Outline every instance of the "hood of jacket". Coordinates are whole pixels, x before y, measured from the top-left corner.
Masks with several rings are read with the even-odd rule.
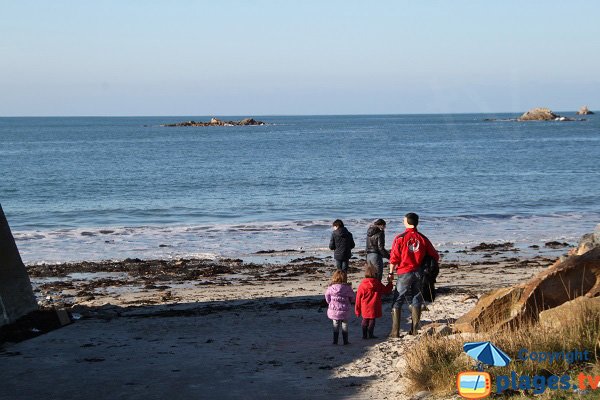
[[[361,285],[366,289],[364,290],[373,291],[375,286],[377,283],[377,278],[365,278],[361,284]]]
[[[347,229],[346,227],[340,227],[333,232],[334,235],[342,237],[350,237],[350,233]]]
[[[374,236],[378,234],[382,231],[378,226],[374,225],[370,225],[367,232],[367,236],[370,237]]]
[[[350,285],[348,284],[333,284],[329,286],[329,291],[331,295],[345,295],[348,293],[348,289],[350,289]]]

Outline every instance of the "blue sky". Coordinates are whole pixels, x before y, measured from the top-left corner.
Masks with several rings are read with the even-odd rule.
[[[592,109],[600,109],[600,1],[376,1],[182,1],[79,1],[0,0],[0,116],[40,115],[234,115],[420,113],[525,111],[539,105],[562,111],[575,110],[586,103]]]

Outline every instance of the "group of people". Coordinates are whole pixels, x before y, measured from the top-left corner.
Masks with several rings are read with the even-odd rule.
[[[333,343],[338,345],[340,328],[342,332],[343,343],[348,345],[348,320],[353,310],[358,318],[362,315],[362,339],[376,338],[374,331],[376,319],[382,317],[382,308],[381,299],[384,294],[394,292],[392,304],[392,329],[389,337],[399,338],[400,334],[400,325],[402,304],[408,304],[411,316],[411,334],[416,336],[419,326],[423,301],[422,287],[423,283],[423,266],[428,258],[439,262],[439,255],[427,237],[418,231],[419,216],[414,213],[407,213],[403,220],[405,231],[394,238],[390,251],[385,250],[385,236],[386,222],[382,219],[378,219],[368,228],[366,242],[366,262],[365,276],[355,294],[347,279],[347,273],[351,252],[355,245],[353,236],[339,219],[333,222],[329,248],[334,251],[336,269],[324,297],[328,304],[328,318],[333,321]],[[384,266],[383,258],[389,259],[389,270],[385,286],[382,282]],[[396,273],[396,284],[393,286],[394,272]]]

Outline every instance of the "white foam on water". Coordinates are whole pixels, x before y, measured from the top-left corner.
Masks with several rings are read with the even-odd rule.
[[[28,264],[110,260],[121,260],[127,258],[158,259],[170,259],[182,257],[214,259],[218,257],[247,258],[256,258],[256,251],[291,249],[313,254],[330,255],[328,247],[331,232],[329,220],[305,220],[226,224],[205,224],[194,226],[149,226],[127,227],[108,226],[71,229],[22,231],[13,232],[24,262]],[[592,231],[600,219],[600,215],[587,215],[576,213],[566,214],[504,216],[500,215],[468,215],[433,217],[421,216],[420,229],[439,250],[453,252],[470,248],[482,242],[491,243],[513,242],[518,249],[525,250],[533,244],[543,249],[545,242],[560,241],[575,245],[582,235]],[[353,234],[357,245],[355,252],[364,248],[367,227],[376,218],[349,218],[344,220],[346,226]],[[388,249],[395,235],[404,231],[401,218],[386,218],[388,225],[386,232],[386,240]],[[561,254],[560,250],[552,250],[550,254]]]

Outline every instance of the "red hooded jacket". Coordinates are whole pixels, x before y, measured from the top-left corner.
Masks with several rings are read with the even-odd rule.
[[[396,270],[397,274],[402,274],[412,272],[418,270],[427,254],[439,262],[439,255],[429,240],[423,235],[417,232],[416,228],[407,228],[405,232],[395,237],[390,252],[389,263],[397,265]]]
[[[362,316],[364,318],[378,318],[382,316],[381,295],[387,293],[391,293],[393,286],[392,282],[390,282],[384,286],[377,278],[365,278],[360,284],[357,291],[355,307],[355,312],[357,316]]]

